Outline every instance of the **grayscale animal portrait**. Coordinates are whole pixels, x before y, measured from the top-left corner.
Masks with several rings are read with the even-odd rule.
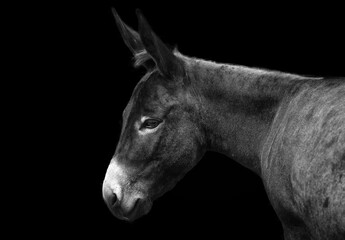
[[[261,178],[270,202],[281,222],[284,232],[284,239],[337,240],[345,240],[345,77],[333,78],[311,77],[282,72],[214,62],[187,56],[174,49],[170,49],[153,31],[141,12],[137,9],[138,31],[125,24],[113,8],[117,26],[125,44],[133,54],[135,67],[144,67],[147,72],[138,82],[123,112],[122,127],[121,134],[115,152],[106,172],[102,190],[104,200],[115,218],[131,222],[150,212],[154,200],[173,188],[202,158],[207,150],[222,153],[255,173]]]

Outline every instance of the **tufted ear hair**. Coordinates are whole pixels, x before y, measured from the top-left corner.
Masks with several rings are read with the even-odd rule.
[[[121,18],[119,16],[115,8],[112,8],[112,12],[115,18],[117,26],[123,39],[125,43],[132,53],[135,58],[136,59],[140,58],[141,59],[145,58],[145,55],[146,51],[139,34],[134,30],[123,22]],[[147,68],[152,68],[152,64],[146,61],[148,57],[146,57],[145,61],[140,60],[140,64],[134,64],[137,65],[143,65]]]
[[[145,49],[155,62],[157,67],[161,74],[167,77],[171,77],[181,75],[183,74],[183,64],[180,59],[175,56],[172,51],[167,48],[167,47],[152,30],[150,26],[139,9],[137,9],[136,12],[138,18],[139,26],[139,34]]]

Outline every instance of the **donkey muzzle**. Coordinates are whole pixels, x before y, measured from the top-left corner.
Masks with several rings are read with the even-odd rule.
[[[144,196],[141,191],[128,185],[128,177],[126,172],[123,166],[119,165],[115,158],[110,164],[107,171],[103,184],[103,197],[108,207],[114,216],[122,220],[130,221],[134,221],[136,219],[149,212],[151,205],[151,201]]]

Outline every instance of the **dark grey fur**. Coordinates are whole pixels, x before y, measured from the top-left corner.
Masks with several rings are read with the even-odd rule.
[[[206,150],[218,151],[225,154],[261,176],[270,200],[283,225],[285,239],[295,239],[336,240],[345,239],[345,78],[332,79],[310,78],[297,75],[225,64],[220,64],[184,56],[176,51],[168,53],[164,45],[150,29],[142,15],[138,13],[141,24],[140,37],[148,38],[141,43],[139,38],[132,42],[140,42],[138,51],[134,51],[137,65],[144,65],[150,71],[138,84],[124,113],[124,124],[120,140],[115,153],[119,162],[129,168],[134,169],[131,174],[131,187],[135,188],[140,183],[145,183],[149,190],[142,201],[152,201],[173,187],[201,158]],[[163,123],[156,132],[144,137],[139,136],[134,126],[142,116],[149,116],[162,119]],[[148,211],[148,204],[139,204],[137,208],[143,208],[128,220],[135,219]],[[110,206],[111,210],[118,214],[120,203],[115,207]],[[147,62],[152,60],[157,64],[153,67],[148,67]],[[115,13],[116,20],[121,22],[120,26],[126,26]]]

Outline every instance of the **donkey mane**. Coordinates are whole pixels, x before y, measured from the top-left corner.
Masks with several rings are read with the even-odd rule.
[[[176,49],[174,49],[174,55],[186,62],[188,62],[192,61],[198,64],[199,65],[207,66],[217,68],[217,67],[228,71],[240,73],[245,73],[250,74],[272,76],[276,77],[279,76],[284,78],[288,78],[297,80],[314,79],[312,80],[324,79],[323,77],[319,77],[297,74],[284,72],[276,70],[267,69],[260,67],[250,67],[242,65],[237,64],[225,63],[220,63],[210,60],[201,59],[201,58],[187,56],[182,54]]]
[[[148,53],[146,49],[142,49],[134,54],[134,67],[137,68],[143,66],[149,61],[153,61],[153,60],[152,56]],[[175,47],[173,51],[173,54],[178,57],[180,56],[184,56],[177,50],[177,47]]]
[[[135,52],[134,59],[134,67],[136,67],[136,68],[144,65],[144,63],[148,62],[146,61],[152,60],[152,58],[150,54],[144,49],[140,51],[136,53]]]

